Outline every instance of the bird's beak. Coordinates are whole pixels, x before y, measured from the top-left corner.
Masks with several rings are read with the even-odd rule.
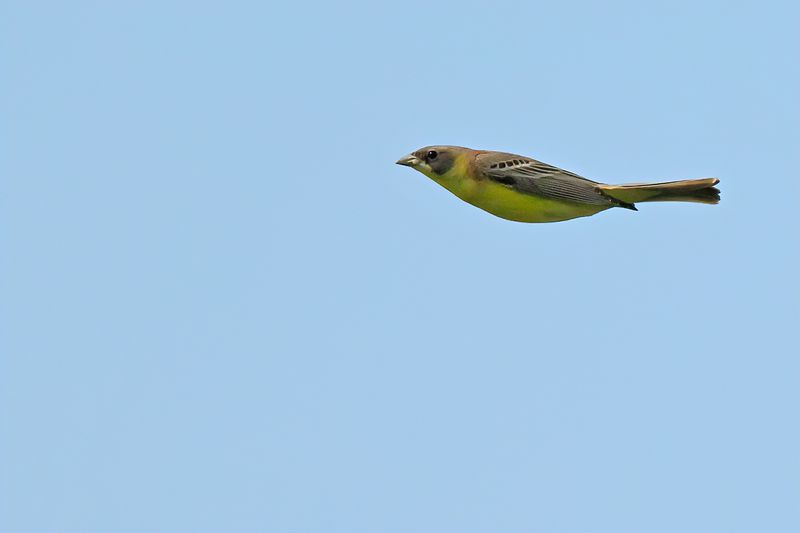
[[[414,167],[418,165],[421,161],[420,159],[412,154],[408,154],[397,161],[396,164],[405,166]]]

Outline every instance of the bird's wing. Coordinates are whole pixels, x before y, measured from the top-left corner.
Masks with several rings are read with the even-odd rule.
[[[497,152],[487,152],[477,156],[478,166],[487,178],[525,194],[530,194],[553,199],[595,205],[633,207],[607,195],[600,190],[599,183],[592,181],[570,172],[527,157]]]

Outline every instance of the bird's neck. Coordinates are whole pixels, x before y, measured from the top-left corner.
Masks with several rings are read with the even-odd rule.
[[[468,201],[474,196],[479,183],[472,175],[470,171],[469,156],[465,154],[464,156],[457,158],[452,167],[444,174],[426,173],[430,178],[463,200]]]

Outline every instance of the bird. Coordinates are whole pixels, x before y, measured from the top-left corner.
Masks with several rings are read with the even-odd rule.
[[[573,173],[525,156],[496,151],[478,150],[457,146],[427,146],[400,158],[396,164],[410,167],[422,173],[464,201],[503,219],[528,223],[542,223],[555,222],[590,216],[614,207],[638,211],[636,204],[642,202],[676,201],[715,204],[719,202],[719,190],[713,186],[720,182],[716,177],[654,183],[641,183],[614,185],[593,181]]]

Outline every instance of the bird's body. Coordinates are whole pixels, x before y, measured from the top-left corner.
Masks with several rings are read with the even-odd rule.
[[[634,202],[659,201],[685,201],[717,204],[719,191],[712,186],[720,181],[714,178],[650,184],[609,185],[592,181],[572,173],[523,156],[513,154],[448,146],[434,146],[421,149],[401,159],[397,163],[415,168],[463,200],[501,218],[522,222],[554,222],[589,216],[613,207],[621,207],[635,210]]]
[[[463,200],[499,217],[520,222],[551,222],[592,215],[611,206],[583,204],[550,198],[533,194],[522,194],[512,187],[491,179],[464,178],[467,176],[478,175],[479,169],[470,168],[470,161],[474,167],[476,160],[463,157],[453,168],[441,175],[423,172],[436,182]]]

